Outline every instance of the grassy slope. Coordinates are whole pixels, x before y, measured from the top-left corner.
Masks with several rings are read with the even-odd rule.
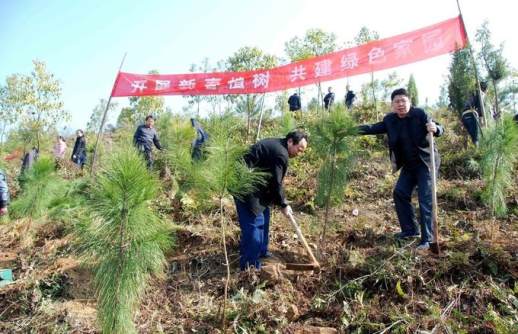
[[[345,332],[372,333],[390,327],[391,333],[413,333],[420,330],[460,333],[516,333],[518,318],[518,212],[517,205],[518,189],[514,189],[509,199],[510,213],[506,219],[492,221],[479,200],[480,180],[460,180],[451,161],[456,149],[443,144],[446,170],[439,184],[439,217],[444,255],[438,258],[429,254],[417,254],[414,249],[416,242],[398,243],[390,236],[399,230],[391,196],[396,176],[390,174],[385,150],[379,147],[359,161],[343,205],[333,210],[333,224],[328,241],[321,251],[322,271],[319,275],[286,273],[267,282],[254,272],[238,273],[238,254],[239,228],[234,225],[227,240],[232,264],[231,303],[229,318],[235,331],[245,333],[292,333],[306,325],[329,326]],[[0,290],[0,332],[95,332],[95,300],[89,285],[88,270],[79,267],[70,245],[67,227],[58,222],[34,223],[31,240],[27,241],[24,219],[0,226],[0,243],[3,250],[19,254],[13,266],[17,283]],[[155,202],[163,213],[182,206],[185,211],[175,216],[178,247],[168,257],[169,267],[167,279],[154,281],[135,320],[141,333],[217,332],[225,271],[216,220],[207,209],[201,214],[192,213],[187,197],[182,201],[171,201],[165,194]],[[314,168],[306,158],[293,164],[286,180],[288,197],[294,200],[295,214],[310,242],[316,244],[321,222],[322,211],[313,207],[311,199],[315,189]],[[289,223],[276,211],[272,217],[271,249],[281,262],[302,262],[307,261]],[[358,209],[358,216],[352,214],[352,209]],[[296,307],[298,316],[290,315]],[[229,199],[228,208],[234,207]]]

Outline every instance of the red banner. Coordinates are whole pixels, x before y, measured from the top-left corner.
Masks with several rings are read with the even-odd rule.
[[[243,72],[225,72],[195,73],[172,75],[144,75],[119,72],[112,91],[112,96],[191,95],[240,94],[262,93],[282,90],[386,69],[418,61],[451,52],[463,48],[468,39],[460,16],[421,29],[385,39],[375,41],[362,45],[274,68]]]

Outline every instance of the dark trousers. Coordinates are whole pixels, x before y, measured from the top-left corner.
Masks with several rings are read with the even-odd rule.
[[[420,217],[421,242],[431,242],[432,224],[432,202],[431,179],[431,174],[428,168],[424,163],[420,162],[418,165],[412,168],[403,167],[393,193],[396,211],[401,228],[403,234],[411,235],[418,234],[417,228],[417,224],[415,216],[415,208],[411,201],[413,190],[417,187]]]
[[[477,145],[479,136],[479,123],[478,116],[475,111],[467,111],[462,114],[462,123],[470,136],[471,140],[472,140],[473,144]]]
[[[76,155],[76,158],[74,159],[71,160],[82,169],[83,169],[87,159],[86,155]]]
[[[137,144],[137,149],[142,155],[146,161],[146,165],[149,171],[150,170],[154,167],[153,166],[154,161],[153,158],[152,149],[145,146],[141,144]]]
[[[260,257],[266,255],[268,249],[269,235],[270,210],[267,206],[264,211],[256,215],[251,210],[247,203],[240,201],[236,199],[235,202],[241,231],[240,250],[240,266],[241,270],[245,270],[248,266],[254,266],[256,269],[261,267]]]

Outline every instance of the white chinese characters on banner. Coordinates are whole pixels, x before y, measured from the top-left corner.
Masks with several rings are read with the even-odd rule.
[[[220,85],[221,79],[222,78],[206,78],[205,81],[205,88],[211,90],[215,90]]]
[[[332,72],[331,68],[332,62],[331,60],[327,59],[323,60],[315,63],[315,77],[319,77],[326,76],[330,75]]]
[[[189,80],[180,80],[178,86],[178,88],[183,89],[194,89],[196,85],[196,81],[195,79],[191,79]]]
[[[269,81],[270,75],[268,70],[266,73],[262,73],[256,74],[253,75],[253,79],[252,84],[253,84],[253,88],[257,88],[261,87],[268,88]]]
[[[352,53],[344,55],[341,58],[341,65],[340,67],[342,71],[347,70],[351,70],[357,67],[358,67],[358,58],[356,53]]]
[[[147,80],[135,80],[134,82],[133,80],[131,84],[132,90],[131,92],[133,93],[137,92],[137,89],[141,94],[147,88],[146,84]]]
[[[422,35],[423,46],[424,48],[425,53],[431,53],[440,50],[444,47],[444,42],[441,35],[442,33],[441,29],[436,29],[434,30],[429,32]]]
[[[156,80],[155,83],[155,90],[158,91],[167,90],[170,88],[170,84],[171,84],[170,80]]]
[[[393,46],[396,52],[396,58],[398,59],[405,58],[412,55],[412,50],[411,52],[410,46],[413,42],[410,40],[404,39],[393,44]]]
[[[290,81],[293,82],[297,80],[305,80],[306,78],[306,71],[305,66],[301,65],[297,66],[295,66],[291,72],[290,76],[289,77]]]
[[[383,49],[378,47],[375,47],[371,49],[368,54],[369,58],[369,64],[377,64],[385,62],[386,59],[384,50]]]
[[[235,78],[234,77],[228,81],[228,85],[229,89],[243,89],[245,88],[244,83],[244,79],[243,77],[239,77]]]

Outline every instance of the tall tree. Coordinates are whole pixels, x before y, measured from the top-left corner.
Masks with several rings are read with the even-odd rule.
[[[410,96],[411,103],[413,106],[417,106],[419,103],[418,92],[416,83],[413,74],[411,74],[407,85],[407,90]]]
[[[486,20],[477,31],[475,36],[478,43],[480,43],[481,49],[479,55],[479,57],[482,61],[487,72],[487,74],[492,83],[494,92],[494,98],[495,114],[500,116],[499,99],[499,92],[497,86],[500,81],[509,75],[510,71],[507,61],[503,55],[503,43],[497,49],[491,42],[491,33],[488,26],[488,22]]]
[[[450,103],[453,109],[460,114],[462,113],[465,102],[476,88],[476,80],[473,74],[473,66],[469,52],[467,48],[454,52],[449,68],[448,83],[448,94]]]
[[[97,132],[99,129],[101,125],[102,117],[107,105],[107,100],[103,99],[100,99],[99,102],[94,108],[90,117],[90,119],[87,124],[86,130],[90,132]],[[111,102],[109,108],[108,113],[116,108],[118,104],[115,102]]]
[[[133,126],[144,122],[145,117],[150,114],[156,117],[160,116],[161,114],[165,112],[165,102],[164,97],[158,96],[146,96],[142,97],[129,97],[130,106],[133,112],[130,116],[131,121]],[[159,74],[157,70],[153,70],[148,73],[151,74]]]
[[[7,88],[0,85],[0,147],[3,147],[4,139],[7,133],[10,126],[16,123],[17,119],[17,115],[15,111],[11,107],[11,106],[7,100],[8,96],[7,95]]]
[[[29,75],[21,74],[14,74],[6,78],[6,86],[1,90],[2,106],[9,113],[14,113],[18,119],[18,124],[26,130],[31,135],[26,139],[28,144],[34,142],[38,147],[42,133],[47,132],[54,128],[61,121],[69,121],[70,115],[67,111],[63,110],[62,91],[59,80],[55,78],[54,74],[48,72],[45,63],[37,60],[33,60],[34,69]]]
[[[119,128],[129,128],[133,126],[133,108],[129,107],[123,107],[120,112],[117,119],[116,126]]]
[[[323,55],[335,51],[337,47],[336,36],[334,33],[328,33],[320,29],[308,29],[303,38],[296,36],[285,43],[285,51],[292,62],[306,59],[311,57]],[[322,89],[321,84],[319,81],[317,85],[318,92],[317,103],[319,109],[322,103]]]
[[[191,64],[189,71],[192,73],[206,73],[210,71],[210,67],[209,60],[206,56],[201,62],[200,64]],[[196,112],[198,119],[200,116],[200,110],[201,104],[204,100],[204,96],[198,95],[194,96],[184,96],[187,100],[189,106],[193,106],[196,108]]]
[[[262,69],[267,70],[276,66],[277,64],[277,59],[275,56],[266,54],[260,49],[253,47],[242,47],[226,60],[226,69],[229,71],[248,71]],[[259,112],[261,105],[261,98],[264,98],[264,94],[248,94],[246,95],[239,95],[232,98],[237,104],[238,108],[238,112],[242,112],[246,113],[247,123],[247,142],[250,138],[252,117]]]
[[[354,41],[356,45],[361,45],[379,39],[379,34],[376,30],[371,30],[365,26],[363,26],[355,37]],[[378,120],[380,119],[380,115],[378,112],[376,93],[376,89],[377,83],[374,78],[374,72],[371,72],[371,80],[370,85],[372,96],[373,101],[373,105],[376,115],[376,119]]]

